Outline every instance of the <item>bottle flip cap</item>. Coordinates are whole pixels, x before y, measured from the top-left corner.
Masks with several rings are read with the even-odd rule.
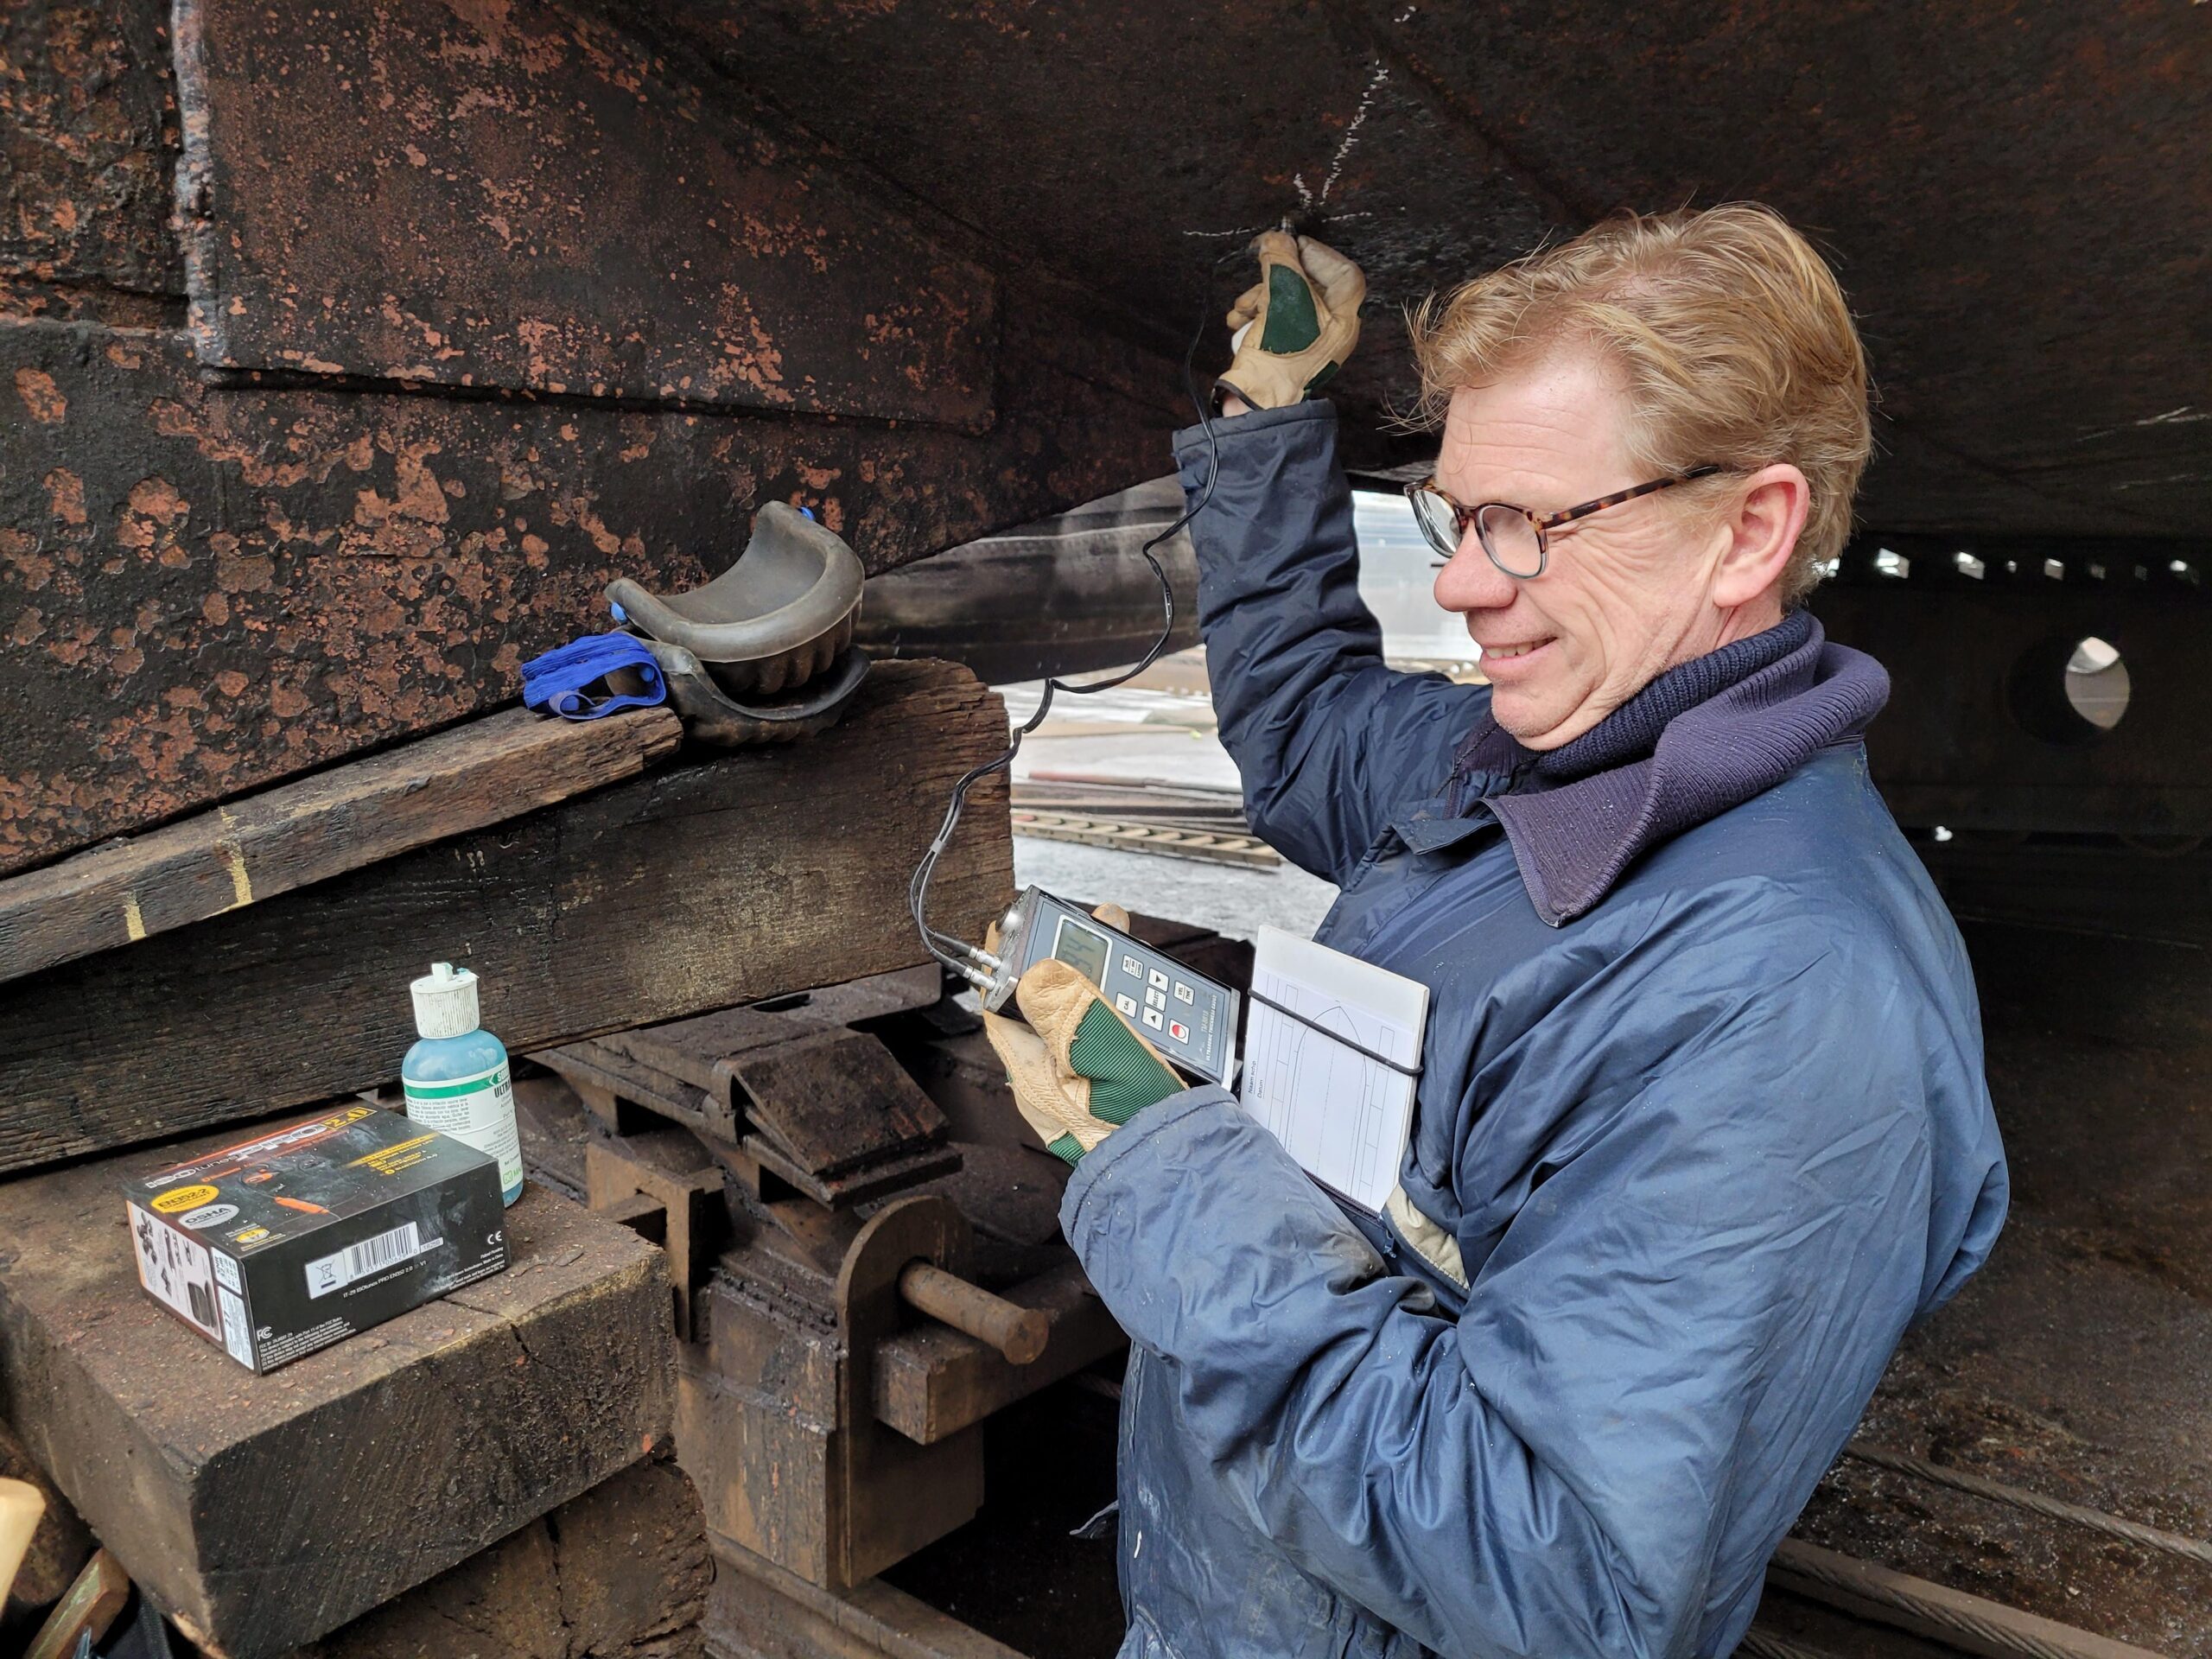
[[[418,1034],[423,1039],[442,1039],[464,1035],[480,1027],[478,978],[472,971],[446,963],[433,963],[430,975],[412,981],[410,987]]]

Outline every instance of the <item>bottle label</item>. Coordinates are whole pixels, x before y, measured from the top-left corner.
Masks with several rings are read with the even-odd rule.
[[[508,1065],[504,1063],[472,1077],[434,1084],[402,1078],[408,1117],[425,1127],[449,1135],[497,1159],[504,1197],[512,1204],[523,1184],[523,1166]]]

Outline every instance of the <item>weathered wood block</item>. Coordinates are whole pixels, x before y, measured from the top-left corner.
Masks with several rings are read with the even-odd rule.
[[[671,1433],[675,1381],[670,1286],[662,1254],[617,1225],[534,1186],[507,1213],[513,1267],[264,1377],[253,1376],[176,1321],[138,1287],[118,1181],[221,1141],[213,1135],[200,1143],[90,1162],[0,1185],[0,1374],[10,1419],[31,1453],[127,1571],[169,1612],[233,1659],[262,1659],[319,1637],[448,1567],[631,1465]]]
[[[677,1452],[700,1491],[711,1531],[814,1583],[843,1588],[866,1580],[972,1518],[984,1499],[981,1428],[948,1433],[924,1446],[874,1421],[876,1357],[912,1315],[897,1287],[901,1271],[918,1259],[963,1271],[970,1242],[960,1213],[944,1198],[910,1196],[893,1200],[823,1256],[834,1274],[821,1298],[793,1294],[805,1272],[772,1244],[757,1242],[725,1253],[718,1272],[694,1300],[694,1322],[706,1335],[682,1347],[677,1408]]]
[[[524,709],[509,709],[306,779],[277,787],[138,836],[106,844],[41,869],[0,880],[0,982],[123,944],[299,888],[435,841],[484,827],[634,775],[677,749],[683,733],[672,709],[632,709],[622,717],[581,723],[550,718]]]
[[[47,1618],[23,1654],[23,1659],[74,1659],[104,1646],[133,1593],[131,1582],[110,1551],[98,1550]]]
[[[1015,1366],[983,1342],[934,1321],[924,1322],[879,1344],[874,1353],[873,1409],[878,1419],[919,1445],[933,1445],[982,1421],[988,1416],[1125,1346],[1126,1338],[1073,1262],[1022,1284],[1003,1287],[998,1293],[1018,1306],[1041,1311],[1051,1322],[1051,1336],[1043,1354],[1028,1364]]]
[[[715,1568],[697,1493],[665,1452],[628,1469],[443,1573],[295,1654],[293,1659],[697,1659],[705,1653],[703,1621]]]
[[[516,1052],[912,965],[925,957],[906,910],[906,885],[958,775],[1004,747],[1003,705],[963,669],[939,662],[880,664],[840,726],[804,743],[726,755],[640,778],[14,983],[0,1001],[0,1172],[312,1102],[390,1079],[415,1035],[406,986],[436,958],[471,966],[481,978],[483,1022]],[[972,938],[1011,892],[1011,844],[1002,781],[978,787],[931,895],[933,922]]]
[[[1026,1659],[1026,1656],[878,1578],[843,1591],[826,1590],[719,1535],[715,1541],[715,1576],[706,1619],[709,1651],[717,1659]]]
[[[625,1200],[638,1197],[660,1207],[658,1226],[640,1234],[650,1238],[665,1252],[673,1284],[676,1332],[682,1342],[692,1341],[695,1295],[730,1229],[721,1169],[698,1139],[677,1128],[661,1128],[619,1141],[588,1140],[583,1147],[587,1202],[594,1211],[613,1213]],[[615,1218],[640,1231],[628,1215],[615,1214]]]

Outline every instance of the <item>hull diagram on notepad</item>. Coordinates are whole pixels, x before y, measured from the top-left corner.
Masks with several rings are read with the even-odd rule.
[[[1409,1129],[1427,1002],[1426,987],[1315,944],[1263,926],[1256,950],[1240,1100],[1245,1109],[1273,1133],[1301,1166],[1330,1190],[1370,1211],[1379,1211],[1394,1188]]]
[[[1260,1069],[1264,1092],[1248,1089],[1247,1108],[1270,1129],[1303,1166],[1350,1170],[1359,1190],[1368,1190],[1395,1173],[1381,1167],[1392,1103],[1390,1082],[1353,1047],[1328,1039],[1332,1032],[1362,1047],[1376,1048],[1382,1033],[1361,1030],[1361,1022],[1339,1003],[1300,1011],[1313,1022],[1310,1027],[1271,1009],[1255,1008],[1250,1023],[1262,1026],[1268,1064]],[[1259,1045],[1248,1040],[1248,1063]]]

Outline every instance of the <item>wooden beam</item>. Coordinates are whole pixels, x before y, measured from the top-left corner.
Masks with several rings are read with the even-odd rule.
[[[1767,1573],[1767,1584],[1872,1622],[1890,1625],[1985,1659],[2015,1659],[2031,1653],[2040,1659],[2160,1659],[2153,1651],[1792,1538],[1785,1538],[1778,1546]]]
[[[877,1418],[918,1444],[929,1445],[948,1438],[1123,1346],[1126,1339],[1075,1264],[1070,1263],[1000,1293],[1007,1301],[1043,1313],[1050,1325],[1043,1355],[1029,1364],[1014,1365],[982,1340],[940,1325],[922,1323],[879,1344],[875,1351],[873,1409]]]
[[[837,1659],[874,1659],[875,1656],[896,1656],[898,1659],[1025,1659],[1025,1655],[878,1578],[842,1592],[823,1588],[716,1532],[712,1542],[718,1569],[710,1594],[706,1624],[709,1651],[734,1659],[783,1659],[794,1655],[837,1656]]]
[[[43,1624],[24,1655],[24,1659],[71,1659],[86,1640],[97,1646],[104,1638],[130,1599],[131,1582],[108,1551],[102,1549],[96,1553]]]
[[[435,959],[468,965],[481,977],[483,1023],[517,1052],[914,964],[925,957],[906,909],[907,877],[938,824],[953,780],[1004,747],[1003,705],[963,669],[940,663],[880,664],[841,725],[802,744],[729,754],[630,780],[296,891],[16,982],[0,1000],[0,1172],[349,1093],[393,1077],[414,1034],[407,985]],[[1011,894],[1011,848],[1002,780],[978,787],[931,895],[933,922],[972,938]]]
[[[264,900],[430,842],[489,825],[636,775],[679,746],[681,725],[671,709],[639,709],[599,721],[571,722],[515,708],[0,882],[0,982]]]
[[[592,1656],[592,1659],[695,1659],[704,1652],[698,1633],[715,1570],[698,1494],[664,1453],[630,1468],[445,1573],[293,1655],[291,1659],[421,1659],[427,1655]]]
[[[138,1287],[118,1182],[195,1151],[191,1146],[133,1152],[0,1185],[0,1386],[26,1447],[135,1581],[231,1659],[263,1659],[316,1637],[436,1574],[637,1461],[671,1430],[674,1385],[670,1285],[662,1253],[616,1224],[533,1185],[506,1213],[512,1267],[265,1376],[254,1376],[172,1317]]]

